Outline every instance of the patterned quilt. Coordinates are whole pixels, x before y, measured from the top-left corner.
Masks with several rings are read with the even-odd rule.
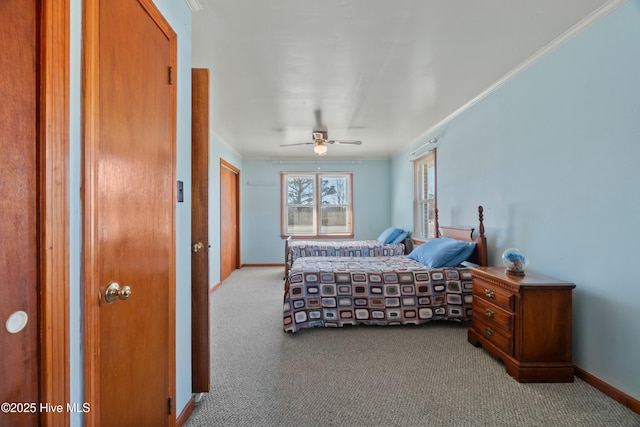
[[[355,240],[335,241],[293,240],[288,243],[288,248],[289,252],[288,259],[289,267],[297,259],[303,257],[367,257],[396,256],[405,254],[405,247],[403,243],[393,244],[387,244],[381,243],[376,240]]]
[[[286,332],[295,332],[301,329],[316,327],[339,327],[358,324],[379,325],[420,324],[435,320],[449,320],[462,321],[471,319],[472,284],[470,270],[466,268],[429,269],[422,264],[403,256],[372,258],[350,257],[306,257],[297,259],[292,266],[285,284],[283,312],[283,327]]]

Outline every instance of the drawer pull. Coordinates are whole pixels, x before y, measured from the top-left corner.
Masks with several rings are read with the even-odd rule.
[[[490,317],[488,318],[493,318],[494,316],[494,312],[491,310],[487,308],[485,312],[486,316]]]
[[[487,326],[485,330],[487,334],[487,335],[492,336],[493,336],[494,332],[488,327]]]
[[[494,292],[488,289],[485,289],[485,295],[489,298],[493,298],[495,297]]]

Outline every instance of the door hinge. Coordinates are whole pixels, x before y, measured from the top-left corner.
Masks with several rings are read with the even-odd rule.
[[[173,397],[169,396],[168,401],[168,414],[171,415],[172,415],[172,398]]]
[[[171,85],[173,84],[173,67],[169,66],[168,69],[168,84]]]

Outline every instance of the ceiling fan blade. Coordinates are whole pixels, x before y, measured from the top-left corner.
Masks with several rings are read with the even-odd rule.
[[[303,142],[301,143],[296,143],[286,144],[282,144],[279,146],[283,147],[292,146],[309,145],[314,145],[317,143],[315,142]]]
[[[362,141],[356,140],[336,140],[332,142],[335,142],[339,144],[346,144],[357,145],[361,145],[362,143]]]

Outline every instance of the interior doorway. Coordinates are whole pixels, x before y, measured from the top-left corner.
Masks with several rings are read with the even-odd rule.
[[[240,268],[240,217],[239,194],[240,170],[231,164],[220,158],[220,214],[221,240],[220,244],[221,252],[220,282],[224,280],[236,269]]]
[[[176,136],[176,85],[172,78],[177,62],[177,36],[151,0],[84,0],[83,5],[83,210],[84,372],[84,398],[91,403],[91,411],[85,414],[85,424],[106,426],[127,425],[171,426],[175,424],[175,270]]]

